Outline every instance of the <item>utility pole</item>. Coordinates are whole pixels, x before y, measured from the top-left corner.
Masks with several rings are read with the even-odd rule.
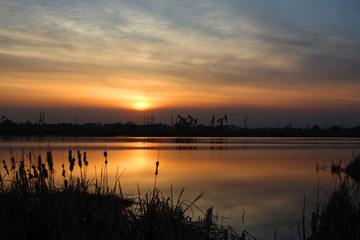
[[[211,127],[213,128],[214,127],[215,119],[215,114],[213,114],[213,116],[211,120]]]

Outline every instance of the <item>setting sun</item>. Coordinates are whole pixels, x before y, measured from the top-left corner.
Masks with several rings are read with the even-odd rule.
[[[149,108],[149,105],[147,103],[143,102],[138,102],[133,105],[134,109],[141,111],[145,110]]]

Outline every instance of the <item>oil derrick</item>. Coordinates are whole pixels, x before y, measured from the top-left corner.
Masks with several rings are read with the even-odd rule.
[[[154,125],[154,115],[150,115],[152,116],[144,116],[144,125],[150,126]]]
[[[40,113],[39,121],[38,124],[40,125],[44,125],[45,124],[45,120],[44,115],[45,115],[43,111],[42,113]]]
[[[248,127],[248,119],[246,114],[243,120],[243,128],[247,129]]]
[[[224,117],[217,120],[218,127],[223,127],[223,122],[225,121],[227,124],[227,116],[225,113]]]

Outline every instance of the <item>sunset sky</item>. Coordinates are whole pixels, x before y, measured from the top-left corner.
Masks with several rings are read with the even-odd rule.
[[[286,125],[291,122],[293,126],[336,124],[354,126],[360,125],[360,0],[263,0],[259,1],[223,0],[174,1],[170,0],[135,0],[131,1],[109,0],[100,1],[90,0],[65,1],[31,0],[0,0],[0,114],[18,122],[30,121],[37,122],[40,112],[45,112],[46,122],[73,122],[75,117],[81,122],[120,122],[133,121],[141,124],[144,115],[154,114],[156,122],[171,123],[171,116],[191,114],[203,124],[209,124],[213,113],[218,118],[228,114],[230,124],[240,125],[247,114],[250,127]]]

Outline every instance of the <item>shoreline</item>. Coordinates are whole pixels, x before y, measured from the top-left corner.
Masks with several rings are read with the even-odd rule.
[[[243,128],[231,126],[217,127],[213,128],[211,127],[201,126],[193,128],[183,128],[181,129],[165,125],[156,125],[152,126],[142,125],[133,125],[109,124],[99,125],[101,124],[87,124],[81,125],[63,124],[30,125],[24,124],[16,124],[6,126],[0,125],[0,136],[43,136],[47,135],[54,136],[65,136],[112,137],[118,136],[129,137],[335,137],[360,138],[360,126],[352,128],[343,128],[336,126],[327,129],[315,128],[309,128],[305,129],[299,128]]]

